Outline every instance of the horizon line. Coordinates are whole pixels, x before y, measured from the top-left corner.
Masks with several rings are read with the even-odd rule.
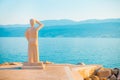
[[[95,18],[87,19],[78,20],[70,19],[63,18],[59,19],[50,19],[40,20],[38,20],[42,22],[45,21],[50,21],[54,20],[58,21],[63,20],[69,20],[75,22],[80,22],[90,20],[102,20],[115,19],[120,19],[120,18],[109,18],[99,19]],[[1,25],[28,25],[30,23],[20,23],[22,24],[18,23],[16,23],[12,24],[14,23],[10,23],[8,24],[0,24]]]

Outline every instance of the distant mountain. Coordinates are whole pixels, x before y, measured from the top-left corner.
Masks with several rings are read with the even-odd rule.
[[[120,23],[120,18],[116,19],[102,19],[104,20],[100,19],[102,20],[96,19],[91,19],[80,21],[75,21],[66,19],[54,20],[47,20],[41,21],[45,26],[49,26],[53,27],[51,26],[64,25],[75,25],[80,24],[93,23],[107,23],[105,22],[114,23],[112,22],[116,23]],[[0,27],[27,27],[31,25],[28,24],[15,24],[11,25],[0,25]]]
[[[120,38],[120,19],[111,19],[99,20],[94,19],[90,20],[80,21],[75,22],[77,21],[67,20],[46,20],[41,22],[44,23],[45,27],[39,32],[39,36],[42,37],[109,37]],[[24,25],[20,25],[16,24],[17,25],[0,25],[0,37],[23,37],[24,35],[25,30],[30,26],[28,24]]]
[[[116,19],[102,19],[104,20],[96,19],[92,19],[80,21],[74,21],[65,19],[57,20],[46,20],[41,22],[43,23],[47,26],[51,26],[62,25],[74,25],[79,24],[92,23],[103,23],[110,22],[108,23],[112,22],[110,23],[114,22],[119,23],[120,22],[120,18]]]
[[[77,22],[70,20],[64,19],[60,19],[62,20],[45,20],[41,22],[44,24],[46,25],[44,26],[52,26],[61,25],[65,25],[76,24]]]
[[[119,18],[117,19],[105,19],[99,20],[101,19],[97,20],[99,19],[92,19],[81,21],[78,22],[80,23],[103,23],[110,22],[108,23],[113,22],[118,22],[119,24],[120,20]]]

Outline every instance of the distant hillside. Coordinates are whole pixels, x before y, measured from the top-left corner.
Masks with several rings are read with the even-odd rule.
[[[94,23],[115,23],[113,22],[117,23],[115,22],[120,23],[120,19],[119,18],[117,19],[106,19],[100,20],[96,19],[92,19],[80,21],[74,21],[65,19],[57,20],[46,20],[41,22],[43,23],[47,26],[51,26],[62,25],[76,25],[81,24]]]
[[[41,21],[44,23],[45,27],[39,32],[39,36],[42,37],[109,37],[120,38],[120,19],[111,19],[101,20],[97,20],[93,19],[95,20],[89,20],[77,22],[69,20],[51,20]],[[24,35],[25,30],[27,29],[29,25],[0,25],[0,37],[23,37]]]

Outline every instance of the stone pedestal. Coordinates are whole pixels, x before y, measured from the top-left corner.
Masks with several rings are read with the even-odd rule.
[[[45,69],[45,64],[44,66],[43,62],[35,63],[30,63],[26,62],[24,63],[23,64],[22,69]]]

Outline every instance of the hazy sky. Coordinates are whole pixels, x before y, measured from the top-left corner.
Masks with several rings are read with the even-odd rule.
[[[120,18],[120,0],[0,0],[0,24],[23,24],[28,23],[30,18],[35,18],[39,20],[43,20],[58,19],[70,19],[80,21],[78,20],[94,19],[98,19],[115,18]]]

